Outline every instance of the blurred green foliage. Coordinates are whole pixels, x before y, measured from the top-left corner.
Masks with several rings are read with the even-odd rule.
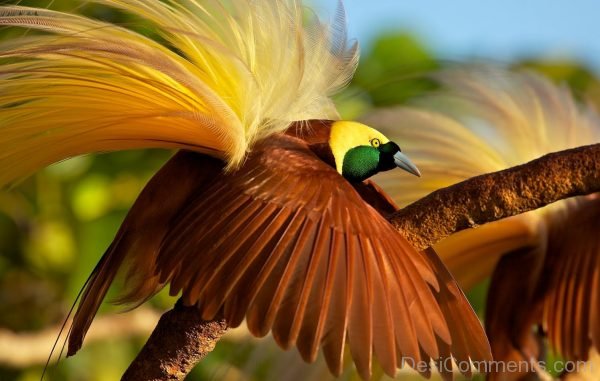
[[[57,325],[61,322],[87,277],[112,239],[127,211],[146,182],[169,157],[171,152],[151,150],[78,157],[55,165],[25,180],[12,190],[0,193],[0,328],[18,332],[30,332]],[[337,97],[340,111],[347,118],[354,118],[374,107],[404,103],[435,90],[437,85],[426,76],[433,70],[444,67],[427,47],[409,33],[399,32],[382,35],[363,56],[356,76],[349,89]],[[140,348],[144,338],[129,340],[114,337],[88,345],[75,357],[50,368],[47,380],[67,380],[98,381],[118,379]],[[570,86],[579,97],[600,105],[600,88],[598,80],[591,71],[574,62],[543,62],[529,60],[513,66],[539,71],[559,82]],[[218,377],[218,369],[227,369],[232,380],[243,376],[231,370],[244,367],[252,356],[253,344],[240,345],[226,340],[191,374],[189,379],[205,380]],[[21,370],[0,365],[0,380],[37,381],[41,375],[42,363]],[[130,20],[118,12],[86,6],[84,12],[95,17],[135,25],[147,34],[153,34],[137,20]],[[472,291],[469,296],[482,317],[487,282]],[[253,368],[254,379],[263,379],[275,356],[265,357]],[[52,9],[69,10],[77,9],[79,3],[72,0],[54,0]],[[173,299],[162,294],[150,303],[164,310],[173,304]],[[0,39],[8,39],[25,33],[19,29],[0,29]],[[23,0],[21,4],[46,6],[48,1]],[[105,303],[101,310],[115,310],[111,305]]]

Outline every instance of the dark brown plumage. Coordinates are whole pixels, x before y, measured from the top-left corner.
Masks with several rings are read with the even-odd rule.
[[[252,334],[262,337],[271,330],[276,341],[284,348],[296,346],[306,361],[313,361],[321,346],[331,371],[336,374],[341,373],[344,347],[348,345],[361,377],[369,378],[374,355],[388,375],[393,375],[402,362],[447,358],[452,355],[459,361],[490,359],[489,347],[479,321],[453,279],[433,251],[417,252],[382,216],[396,208],[375,184],[369,182],[350,184],[332,167],[335,163],[322,161],[329,156],[321,151],[329,136],[329,123],[312,123],[312,133],[301,137],[295,135],[296,127],[257,143],[242,167],[235,172],[223,172],[224,162],[199,154],[180,150],[149,182],[124,221],[114,241],[94,271],[75,317],[69,340],[69,355],[80,349],[86,331],[116,273],[122,268],[127,268],[127,293],[121,301],[140,304],[168,283],[172,295],[181,294],[185,304],[196,305],[203,319],[212,319],[223,314],[231,326],[238,326],[245,318]]]

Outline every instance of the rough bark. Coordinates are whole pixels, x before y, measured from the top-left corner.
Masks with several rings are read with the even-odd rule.
[[[163,314],[152,334],[143,348],[122,377],[122,381],[146,381],[183,380],[198,362],[214,349],[217,342],[228,328],[224,319],[209,321],[204,321],[200,319],[198,311],[195,307],[187,307],[178,302],[173,309]]]
[[[403,233],[414,246],[423,249],[456,232],[542,207],[565,198],[593,193],[600,191],[600,144],[596,144],[549,154],[525,164],[501,171],[474,177],[457,184],[436,191],[397,212],[390,218],[390,222]]]
[[[476,177],[432,193],[392,215],[389,220],[415,246],[422,249],[455,232],[539,208],[559,200],[600,191],[600,143],[550,154],[525,164],[505,170]],[[215,345],[227,328],[226,323],[222,320],[206,322],[201,320],[196,310],[178,305],[162,317],[153,334],[125,374],[122,380],[183,380],[186,375]]]

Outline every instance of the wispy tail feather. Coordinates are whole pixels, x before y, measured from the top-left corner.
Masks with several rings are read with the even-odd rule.
[[[92,273],[82,295],[68,335],[68,347],[67,356],[74,355],[81,347],[85,336],[98,310],[119,270],[127,252],[128,246],[122,241],[123,235],[119,234],[97,264]]]

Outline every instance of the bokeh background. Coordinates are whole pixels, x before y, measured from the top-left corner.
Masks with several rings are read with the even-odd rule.
[[[407,103],[436,90],[436,85],[426,77],[429,72],[461,63],[484,62],[537,71],[571,88],[576,97],[600,106],[600,43],[597,16],[600,12],[600,3],[592,0],[579,0],[568,3],[557,0],[543,0],[482,2],[475,0],[381,0],[377,1],[347,0],[345,4],[348,16],[350,34],[361,43],[362,59],[354,81],[337,99],[342,116],[355,119],[378,107]],[[152,150],[79,157],[53,166],[25,180],[15,188],[0,193],[0,380],[38,380],[59,328],[84,282],[112,238],[127,211],[146,182],[172,153]],[[118,379],[141,347],[161,312],[171,307],[176,299],[161,294],[132,313],[117,314],[118,309],[105,302],[81,353],[50,367],[46,376],[47,380],[101,381]],[[189,380],[225,379],[242,380],[287,379],[301,371],[304,379],[325,377],[322,367],[302,368],[295,353],[283,353],[266,340],[251,340],[242,329],[225,336],[214,352],[193,371]],[[110,10],[102,9],[73,0],[54,0],[52,9],[78,10],[92,16],[136,27],[136,21]],[[482,317],[486,286],[485,281],[468,295]],[[316,0],[311,4],[326,18],[337,4],[334,0]],[[25,31],[2,28],[0,40],[22,35]],[[47,7],[50,1],[31,0],[21,4]],[[0,1],[0,4],[13,4],[17,1]],[[344,378],[355,379],[349,371]],[[403,379],[415,378],[407,374]]]

